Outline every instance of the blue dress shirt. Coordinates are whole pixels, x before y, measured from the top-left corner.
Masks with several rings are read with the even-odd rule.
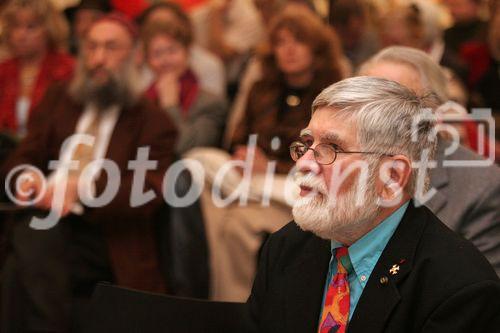
[[[370,275],[381,255],[389,240],[392,236],[400,222],[410,202],[406,202],[392,214],[376,227],[354,243],[348,247],[348,252],[350,261],[351,267],[347,267],[350,292],[350,305],[349,320],[351,319],[357,304]],[[325,286],[322,307],[330,283],[337,270],[337,261],[335,258],[336,249],[344,245],[332,240],[331,245],[332,256],[330,260],[329,269]],[[320,312],[320,319],[322,314]]]

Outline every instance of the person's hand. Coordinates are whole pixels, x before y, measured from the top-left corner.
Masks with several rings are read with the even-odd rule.
[[[264,152],[258,147],[255,147],[253,163],[252,172],[254,174],[261,174],[266,172],[268,163],[268,159]],[[232,156],[233,160],[240,160],[245,161],[248,153],[248,146],[240,145],[242,146],[237,146]]]
[[[180,94],[180,86],[177,75],[172,72],[168,72],[160,75],[156,84],[156,88],[158,93],[160,106],[163,108],[168,108],[180,105],[179,104]]]
[[[31,172],[26,172],[20,175],[20,179],[21,183],[20,183],[16,193],[16,200],[23,202],[27,202],[37,197],[41,190],[45,179],[42,179],[37,173]]]
[[[68,177],[65,194],[63,198],[64,198],[63,205],[62,203],[61,216],[63,217],[69,214],[73,208],[75,204],[79,201],[78,192],[78,178],[76,177]]]
[[[41,199],[34,205],[41,209],[47,210],[56,209],[60,210],[61,218],[69,214],[74,206],[78,201],[78,178],[76,177],[68,176],[65,189],[61,198],[55,196],[57,191],[58,191],[57,187],[62,185],[59,183],[54,183],[48,186],[47,190]]]

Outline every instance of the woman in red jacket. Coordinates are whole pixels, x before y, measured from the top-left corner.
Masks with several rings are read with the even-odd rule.
[[[34,109],[43,96],[48,86],[55,81],[68,80],[73,72],[74,60],[64,52],[68,35],[68,25],[61,13],[56,10],[48,0],[11,0],[4,10],[2,17],[2,30],[8,46],[11,57],[0,64],[0,131],[10,133],[21,137],[25,135],[27,123]]]

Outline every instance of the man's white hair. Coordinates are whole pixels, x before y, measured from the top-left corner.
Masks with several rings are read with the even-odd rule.
[[[432,160],[436,149],[435,128],[436,120],[429,108],[437,104],[434,96],[419,97],[411,90],[393,81],[380,78],[361,76],[347,79],[336,83],[323,90],[316,98],[312,106],[312,113],[319,109],[330,108],[338,120],[352,121],[357,131],[357,137],[361,150],[369,152],[379,152],[387,154],[402,154],[406,156],[413,162],[421,161],[422,153],[426,152],[429,160]],[[410,180],[406,188],[408,193],[414,194],[417,178],[417,173],[413,171]],[[428,175],[424,182],[426,188],[429,182]]]

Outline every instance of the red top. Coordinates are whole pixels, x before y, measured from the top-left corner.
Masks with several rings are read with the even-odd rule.
[[[20,65],[17,58],[10,58],[0,64],[0,130],[8,130],[17,131],[16,108],[16,104],[20,91]],[[49,85],[54,82],[64,80],[69,80],[72,75],[74,67],[74,58],[64,53],[52,52],[47,54],[41,65],[41,67],[36,79],[30,98],[30,116],[32,111],[39,103]]]

